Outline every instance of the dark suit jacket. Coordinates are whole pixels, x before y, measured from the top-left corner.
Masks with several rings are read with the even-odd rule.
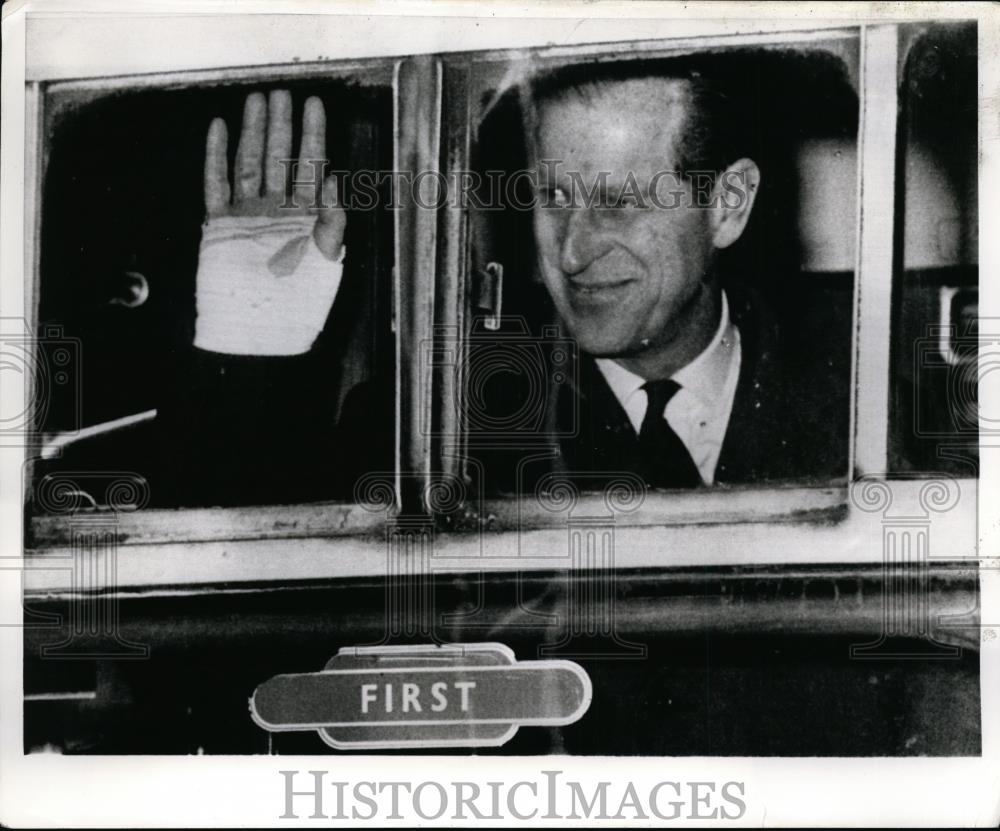
[[[155,421],[80,442],[68,448],[60,458],[36,464],[36,479],[49,473],[71,475],[102,470],[136,473],[148,481],[152,507],[252,505],[327,500],[351,500],[358,477],[370,471],[392,471],[394,446],[392,384],[364,384],[354,388],[339,409],[333,377],[337,367],[328,356],[313,353],[291,357],[244,357],[211,353],[188,347],[175,353],[164,370]]]
[[[728,289],[730,316],[741,332],[741,367],[734,402],[714,478],[718,484],[842,478],[847,474],[849,406],[849,363],[846,351],[827,345],[817,332],[797,332],[794,325],[780,326],[769,305],[752,293]],[[502,490],[532,489],[540,476],[553,470],[573,472],[576,479],[598,489],[612,472],[640,470],[637,434],[592,357],[580,355],[576,372],[567,373],[568,380],[550,397],[550,432],[560,437],[552,446],[552,461],[518,469],[516,453],[485,450],[480,459],[488,479]]]

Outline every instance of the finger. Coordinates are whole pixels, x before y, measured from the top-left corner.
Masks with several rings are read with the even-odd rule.
[[[323,174],[323,162],[326,156],[326,120],[325,111],[321,100],[314,96],[306,100],[303,118],[303,130],[299,157],[294,186],[295,200],[301,207],[314,207]]]
[[[291,158],[292,138],[292,99],[289,90],[273,90],[270,94],[268,104],[266,191],[271,196],[284,196],[287,182],[286,171]]]
[[[237,200],[259,198],[262,177],[261,168],[264,150],[267,103],[262,93],[253,93],[247,97],[244,108],[242,128],[236,158],[236,179],[235,184]]]
[[[314,237],[321,252],[329,259],[336,259],[340,253],[346,225],[346,214],[339,201],[336,177],[332,175],[325,179],[323,183],[321,201],[316,224],[314,228]]]
[[[204,173],[204,194],[206,214],[210,217],[224,213],[228,207],[231,193],[228,179],[227,156],[228,130],[225,121],[216,117],[211,123],[207,134]]]
[[[322,223],[344,222],[345,218],[344,210],[341,204],[337,179],[336,175],[330,175],[323,181],[318,220]]]

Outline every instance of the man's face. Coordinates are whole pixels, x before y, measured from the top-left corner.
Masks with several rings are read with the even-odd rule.
[[[691,338],[692,323],[705,320],[696,310],[714,302],[710,271],[713,250],[708,211],[691,206],[690,187],[680,196],[681,185],[675,175],[675,135],[684,122],[684,82],[645,79],[621,82],[582,98],[572,94],[561,100],[542,103],[539,114],[537,151],[540,200],[533,215],[541,272],[560,316],[583,350],[597,356],[626,357]],[[586,192],[596,186],[595,205],[587,206]],[[639,207],[628,197],[638,192],[647,199]],[[651,184],[658,195],[658,208],[651,200]]]

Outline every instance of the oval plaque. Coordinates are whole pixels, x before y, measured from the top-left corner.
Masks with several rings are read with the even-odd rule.
[[[517,661],[512,651],[502,644],[486,643],[449,646],[390,646],[343,648],[320,672],[277,675],[257,687],[250,701],[251,716],[258,725],[269,731],[317,730],[323,741],[336,748],[391,748],[445,746],[498,746],[509,740],[521,725],[559,726],[575,722],[587,711],[592,695],[591,681],[582,667],[568,660]]]

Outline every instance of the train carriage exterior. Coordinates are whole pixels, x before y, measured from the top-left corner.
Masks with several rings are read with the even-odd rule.
[[[710,23],[676,32],[654,22],[641,38],[624,25],[587,26],[561,42],[551,20],[532,32],[495,29],[471,44],[409,43],[397,20],[356,19],[347,27],[279,17],[268,45],[213,51],[224,29],[209,20],[183,65],[171,64],[150,41],[115,56],[93,47],[71,72],[45,59],[72,36],[54,19],[38,21],[37,57],[27,63],[26,292],[33,411],[24,459],[24,750],[70,754],[291,754],[381,752],[683,756],[975,756],[980,754],[980,569],[993,564],[978,547],[978,356],[998,334],[978,329],[977,32],[975,21],[780,26],[754,34]],[[521,363],[497,369],[510,391],[548,382],[559,341],[532,267],[529,212],[514,210],[511,190],[497,210],[482,209],[481,191],[428,204],[398,184],[409,173],[457,183],[466,172],[513,171],[526,161],[524,80],[542,68],[706,56],[748,59],[774,141],[776,210],[748,255],[782,267],[775,291],[827,347],[850,386],[845,412],[845,464],[833,475],[678,491],[650,491],[626,477],[597,489],[582,478],[500,487],[483,483],[481,432],[515,435],[524,457],[546,457],[546,429],[520,412],[480,414],[479,386],[496,344],[512,345]],[[204,133],[213,114],[235,123],[247,92],[289,88],[296,106],[317,95],[328,107],[330,156],[347,170],[392,172],[370,190],[396,199],[349,220],[348,308],[310,376],[342,408],[352,384],[380,375],[392,378],[390,461],[333,498],[202,499],[195,488],[170,495],[149,486],[143,472],[157,450],[144,432],[168,407],[170,363],[191,326]],[[382,733],[362,717],[348,728],[269,729],[257,692],[274,677],[365,665],[366,656],[429,656],[436,649],[473,660],[579,666],[589,688],[583,713],[504,731],[456,720],[444,739],[428,727]],[[461,700],[456,687],[421,688],[413,675],[409,708]],[[365,713],[393,706],[380,686],[369,689]],[[297,448],[294,418],[274,426]],[[87,428],[120,421],[123,427],[92,437]],[[541,686],[539,713],[558,691]]]

